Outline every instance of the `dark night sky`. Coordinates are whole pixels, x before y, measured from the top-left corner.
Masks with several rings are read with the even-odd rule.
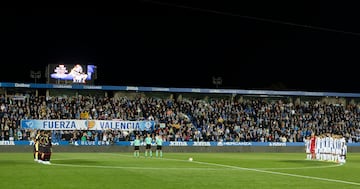
[[[98,77],[96,85],[117,85],[213,88],[212,76],[222,77],[223,81],[221,88],[252,89],[269,89],[323,91],[360,92],[359,71],[356,66],[360,60],[360,30],[358,26],[360,13],[352,4],[308,3],[291,1],[291,4],[258,2],[253,1],[253,4],[217,3],[190,3],[196,1],[179,1],[183,3],[161,4],[151,1],[138,1],[137,3],[105,9],[103,8],[1,9],[0,51],[2,68],[1,82],[33,82],[29,77],[29,70],[40,70],[44,73],[46,64],[61,61],[73,61],[77,60],[91,62],[98,66]],[[9,76],[3,73],[14,73]]]

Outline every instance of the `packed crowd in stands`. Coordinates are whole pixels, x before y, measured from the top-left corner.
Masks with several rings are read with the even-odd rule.
[[[333,133],[345,136],[348,143],[360,142],[360,104],[354,102],[343,104],[325,102],[320,100],[293,101],[279,99],[273,100],[258,97],[230,99],[212,98],[207,99],[185,98],[165,98],[149,97],[140,95],[131,99],[125,96],[121,97],[103,97],[89,96],[63,97],[49,97],[30,95],[23,99],[6,98],[3,94],[0,98],[0,140],[31,140],[35,135],[35,131],[20,129],[20,119],[75,119],[122,120],[154,120],[156,124],[153,135],[158,134],[162,135],[165,141],[240,141],[255,142],[303,142],[305,138],[314,132],[318,135],[326,133]],[[78,141],[108,141],[113,142],[134,140],[136,133],[143,137],[147,134],[143,131],[123,131],[117,130],[95,131],[53,131],[53,140]]]

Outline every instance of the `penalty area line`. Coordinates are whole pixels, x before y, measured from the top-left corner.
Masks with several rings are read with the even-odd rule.
[[[213,163],[201,162],[197,161],[193,161],[191,162],[201,164],[208,165],[212,165],[222,167],[231,168],[240,170],[244,170],[258,172],[276,175],[289,176],[293,177],[304,178],[308,179],[325,181],[332,182],[340,183],[345,184],[355,185],[360,186],[360,183],[347,181],[332,179],[317,177],[303,175],[299,175],[295,174],[278,172],[251,168],[247,168],[234,166],[221,164]]]

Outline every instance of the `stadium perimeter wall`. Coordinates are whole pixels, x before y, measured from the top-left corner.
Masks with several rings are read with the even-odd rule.
[[[282,153],[305,153],[304,147],[298,146],[240,146],[221,146],[205,147],[201,146],[197,147],[181,146],[173,146],[169,147],[163,147],[163,152],[187,152],[191,153],[196,152],[249,152],[255,152],[262,153],[266,152],[273,153],[277,152]],[[53,153],[62,152],[90,152],[94,153],[98,152],[101,153],[112,152],[110,153],[119,152],[126,152],[130,153],[133,152],[134,146],[119,146],[113,145],[115,146],[53,146]],[[33,153],[33,146],[29,145],[27,146],[0,146],[0,152],[26,152]],[[348,146],[348,153],[360,153],[360,146]],[[139,151],[143,152],[145,151],[145,147],[141,147]],[[153,147],[153,151],[155,151],[156,147]]]

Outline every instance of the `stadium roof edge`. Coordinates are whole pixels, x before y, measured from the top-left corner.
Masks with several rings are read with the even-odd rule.
[[[272,95],[295,96],[319,96],[326,97],[324,96],[341,97],[360,97],[360,93],[350,93],[328,92],[320,92],[298,91],[285,91],[263,90],[254,90],[232,89],[220,89],[198,88],[174,88],[152,87],[131,86],[127,86],[95,85],[88,85],[74,84],[70,85],[66,84],[52,84],[30,83],[18,83],[4,82],[0,82],[0,87],[5,88],[23,88],[40,89],[38,88],[47,89],[66,89],[89,90],[101,90],[124,91],[129,91],[152,92],[174,92],[197,93],[225,94],[232,94],[255,95]]]

